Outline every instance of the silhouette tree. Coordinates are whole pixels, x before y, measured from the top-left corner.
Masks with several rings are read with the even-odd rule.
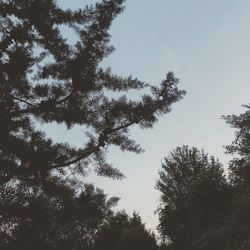
[[[208,159],[207,155],[194,148],[190,149],[186,146],[175,149],[165,161],[160,172],[160,177],[157,183],[157,189],[162,193],[161,198],[161,203],[158,211],[160,219],[159,229],[163,240],[166,239],[173,244],[163,245],[159,247],[163,249],[208,250],[212,249],[216,250],[225,249],[231,250],[246,249],[250,249],[250,232],[249,228],[250,220],[250,173],[249,169],[250,143],[250,106],[246,105],[247,111],[239,115],[234,115],[224,116],[224,119],[233,127],[237,129],[235,133],[236,136],[231,145],[226,146],[227,153],[236,156],[229,162],[229,181],[226,183],[220,163],[213,158]]]
[[[110,69],[102,69],[99,65],[102,59],[111,53],[113,49],[108,43],[110,37],[108,30],[114,17],[123,10],[123,0],[104,0],[94,6],[89,6],[82,10],[74,11],[60,9],[53,0],[42,0],[32,1],[12,0],[0,2],[1,30],[0,53],[0,61],[1,97],[0,101],[1,135],[0,151],[1,163],[1,183],[5,183],[14,179],[21,179],[25,181],[42,180],[53,173],[64,175],[66,171],[82,173],[88,164],[92,164],[99,175],[117,178],[122,178],[122,173],[108,164],[105,159],[105,153],[109,145],[115,145],[124,150],[140,153],[142,149],[129,136],[129,127],[136,124],[142,128],[150,128],[157,120],[159,115],[169,112],[172,104],[182,98],[184,91],[178,90],[176,85],[178,81],[172,73],[168,73],[166,79],[161,82],[161,87],[153,87],[132,77],[124,78],[114,75]],[[38,123],[51,123],[66,124],[68,128],[78,125],[82,126],[86,134],[83,138],[85,146],[78,149],[62,143],[56,143],[36,128]],[[144,94],[139,102],[131,100],[124,93],[130,90],[141,90],[151,88],[151,94]],[[63,36],[61,26],[69,27],[75,32],[79,39],[72,46]],[[111,97],[113,92],[120,92],[120,97],[116,99]]]
[[[250,129],[250,106],[245,105],[244,107],[248,110],[244,113],[239,115],[235,115],[223,116],[227,123],[228,123],[233,127],[237,129],[235,133],[235,139],[231,145],[226,146],[227,152],[228,154],[237,155],[230,163],[230,179],[233,185],[237,185],[239,187],[246,188],[250,187]]]
[[[225,243],[225,248],[232,250],[241,249],[250,249],[250,232],[249,228],[250,220],[250,171],[250,111],[250,105],[243,105],[247,110],[243,113],[239,115],[231,115],[222,117],[233,127],[236,128],[235,139],[231,145],[226,146],[227,153],[233,155],[234,157],[229,164],[229,178],[231,189],[231,209],[226,221],[218,230]]]
[[[228,188],[230,196],[229,203],[222,198],[227,205],[227,210],[225,207],[223,216],[220,217],[220,223],[213,225],[213,230],[207,231],[206,235],[202,238],[203,244],[201,244],[199,249],[221,249],[236,250],[240,249],[245,250],[250,248],[250,232],[249,228],[250,220],[250,173],[249,169],[250,143],[250,139],[249,135],[250,129],[250,117],[249,106],[245,105],[247,111],[239,115],[235,115],[223,116],[224,119],[233,127],[237,129],[235,133],[235,139],[231,145],[226,146],[227,153],[235,156],[229,163],[229,182]]]
[[[159,230],[163,239],[165,238],[172,242],[172,246],[166,246],[166,249],[188,250],[207,249],[203,247],[205,239],[205,235],[214,230],[216,223],[221,223],[220,220],[226,212],[227,202],[227,184],[223,172],[222,165],[212,157],[209,158],[207,154],[194,148],[189,149],[187,145],[173,150],[162,165],[162,169],[159,173],[159,179],[155,187],[161,192],[161,202],[158,211],[160,223]],[[221,248],[211,247],[211,244],[209,249],[223,249]]]
[[[107,162],[105,158],[108,146],[114,145],[125,151],[140,153],[143,149],[129,136],[129,128],[134,125],[144,128],[151,128],[160,115],[170,112],[172,104],[180,100],[185,92],[177,88],[178,81],[170,71],[158,87],[150,85],[130,76],[125,78],[116,75],[109,69],[100,68],[100,62],[113,51],[113,47],[109,45],[110,36],[108,31],[113,19],[123,10],[124,0],[105,0],[77,11],[61,10],[54,0],[0,0],[0,175],[1,195],[0,212],[2,244],[14,249],[71,249],[74,242],[74,249],[87,249],[87,240],[105,216],[104,210],[98,215],[100,209],[108,210],[109,206],[104,200],[103,195],[99,196],[93,191],[89,200],[85,199],[86,190],[81,194],[77,194],[81,178],[90,165],[98,175],[122,179],[123,174]],[[64,124],[70,129],[77,125],[81,126],[85,133],[83,137],[84,147],[76,148],[66,143],[58,143],[49,138],[39,128],[39,124],[51,123]],[[72,30],[78,39],[73,43],[62,35],[65,27]],[[98,222],[88,222],[93,216],[87,212],[83,215],[78,211],[91,205]],[[129,98],[127,92],[132,90],[141,93],[141,99],[135,101]],[[118,98],[112,97],[114,93],[120,93]],[[92,229],[85,230],[91,225]]]
[[[57,186],[57,194],[51,192],[51,196],[40,189],[30,191],[23,185],[18,185],[18,189],[13,187],[1,188],[0,192],[1,212],[5,214],[0,219],[0,226],[1,230],[0,239],[0,248],[7,250],[20,249],[31,250],[35,249],[42,250],[50,250],[54,249],[67,250],[71,249],[80,250],[84,249],[88,250],[93,249],[93,247],[97,233],[105,222],[113,215],[111,208],[117,203],[118,199],[114,197],[107,199],[106,195],[99,189],[95,189],[92,185],[86,185],[80,194],[76,194],[72,187],[67,186],[63,183],[61,187]]]
[[[140,217],[138,214],[134,213],[132,217],[130,217],[124,212],[118,212],[115,216],[111,217],[111,220],[103,226],[102,230],[100,230],[98,235],[96,239],[96,245],[95,250],[125,250],[129,249],[134,250],[142,249],[147,250],[157,250],[158,248],[154,234],[147,230],[142,222]]]

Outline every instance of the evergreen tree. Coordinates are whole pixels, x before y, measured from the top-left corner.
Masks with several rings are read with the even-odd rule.
[[[60,9],[53,0],[36,0],[30,1],[18,0],[0,1],[0,21],[1,25],[0,56],[0,91],[1,95],[0,104],[0,135],[1,183],[5,183],[14,179],[20,179],[24,181],[43,180],[53,173],[63,175],[67,171],[82,173],[88,164],[92,164],[99,175],[121,178],[123,174],[117,169],[113,168],[106,162],[105,157],[106,148],[110,145],[115,145],[124,150],[140,153],[142,149],[129,136],[129,127],[136,124],[142,128],[150,128],[157,120],[159,115],[169,112],[172,104],[182,98],[184,92],[179,90],[176,85],[178,81],[172,73],[168,73],[166,79],[162,81],[160,88],[153,87],[132,77],[122,78],[112,73],[110,69],[102,69],[99,65],[103,58],[110,54],[112,47],[108,44],[110,36],[108,30],[114,17],[123,10],[123,0],[104,0],[94,6],[89,6],[82,10],[74,11]],[[62,143],[56,143],[36,128],[38,123],[65,123],[70,129],[75,125],[81,125],[86,134],[83,138],[86,146],[78,149]],[[70,27],[80,38],[74,45],[69,44],[62,34],[61,25]],[[151,89],[151,95],[145,93],[139,101],[130,100],[125,93],[130,90],[142,90],[147,88]],[[112,92],[121,92],[118,99],[110,97]]]
[[[62,10],[54,0],[0,0],[0,183],[1,187],[0,208],[0,233],[2,249],[25,249],[74,249],[86,249],[90,239],[95,235],[97,226],[102,223],[111,206],[104,199],[105,195],[99,195],[99,191],[93,191],[89,200],[85,197],[86,191],[79,194],[80,177],[84,176],[85,170],[91,166],[98,175],[121,179],[123,174],[107,162],[105,158],[108,146],[114,145],[125,151],[139,153],[143,150],[129,135],[129,128],[134,125],[144,128],[151,128],[160,115],[170,112],[172,104],[183,97],[184,91],[177,89],[177,80],[171,72],[167,74],[166,79],[162,81],[159,87],[152,86],[130,76],[125,78],[116,75],[109,69],[100,68],[100,62],[113,51],[113,47],[109,45],[110,36],[108,31],[113,19],[123,10],[124,0],[106,0],[76,11]],[[39,128],[39,124],[52,123],[65,124],[70,129],[78,124],[86,132],[82,139],[85,144],[82,148],[76,148],[66,143],[58,143],[49,138]],[[78,40],[72,45],[63,34],[63,26],[75,32]],[[136,90],[151,94],[142,94],[140,100],[132,101],[126,92]],[[95,206],[82,215],[80,211],[91,205]],[[120,98],[112,98],[112,93],[119,93]],[[88,212],[95,213],[91,216]]]

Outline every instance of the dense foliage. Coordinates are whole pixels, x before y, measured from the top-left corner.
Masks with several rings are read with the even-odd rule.
[[[211,230],[218,219],[222,216],[225,211],[226,206],[225,202],[227,189],[226,179],[223,175],[222,165],[212,157],[210,159],[203,151],[199,152],[195,147],[190,149],[186,146],[174,150],[165,161],[162,165],[162,169],[160,172],[160,177],[157,183],[157,188],[161,193],[161,204],[158,210],[160,222],[159,229],[162,235],[168,236],[176,249],[199,249],[198,245],[200,244],[199,240],[204,233]]]
[[[18,185],[18,188],[8,187],[2,187],[0,191],[1,209],[2,216],[0,220],[1,230],[0,239],[0,249],[20,249],[31,250],[36,249],[47,250],[58,249],[62,250],[71,249],[92,249],[96,235],[104,222],[108,221],[113,214],[111,208],[117,203],[118,199],[114,197],[109,199],[106,196],[101,190],[95,188],[91,185],[85,185],[81,193],[76,195],[74,189],[62,183],[62,186],[57,185],[57,192],[52,188],[48,193],[40,188],[37,188],[31,192],[23,185]],[[46,188],[50,188],[49,184]]]
[[[123,78],[112,73],[111,69],[100,68],[100,62],[113,51],[113,47],[109,45],[110,36],[108,31],[113,20],[124,8],[124,0],[106,0],[76,11],[61,9],[54,0],[0,0],[0,205],[0,249],[93,249],[96,238],[105,223],[112,223],[112,207],[117,202],[117,198],[108,199],[102,191],[91,186],[83,185],[83,178],[87,169],[93,169],[98,175],[122,179],[123,174],[107,162],[105,158],[108,146],[114,145],[125,151],[140,153],[143,149],[129,136],[129,128],[134,125],[144,128],[151,128],[161,115],[170,112],[172,104],[183,97],[184,92],[177,88],[178,80],[169,72],[158,87],[150,85],[130,76]],[[53,122],[59,125],[64,124],[70,129],[77,125],[81,127],[85,134],[81,135],[83,143],[82,148],[76,148],[66,143],[59,143],[46,136],[39,125]],[[128,229],[134,225],[135,233],[155,246],[154,238],[144,227],[136,216],[134,220],[138,219],[138,224],[127,218]],[[64,29],[69,29],[75,33],[76,42],[64,37]],[[128,92],[138,90],[138,97],[135,101],[129,98]],[[124,242],[133,241],[131,235],[123,233]]]
[[[180,100],[185,93],[177,87],[178,79],[170,72],[157,88],[130,76],[126,78],[115,75],[109,68],[105,69],[100,66],[101,61],[112,52],[113,47],[109,45],[110,36],[108,31],[113,20],[124,8],[124,0],[103,0],[95,4],[76,11],[61,9],[54,0],[0,0],[0,249],[7,250],[23,249],[28,250],[128,250],[250,250],[250,106],[245,106],[247,110],[242,114],[223,117],[236,130],[235,139],[231,145],[226,146],[227,153],[234,155],[234,159],[229,163],[229,175],[226,179],[221,163],[216,159],[197,149],[186,146],[175,148],[165,160],[162,165],[156,187],[161,193],[160,204],[157,211],[159,215],[159,230],[161,241],[158,245],[154,234],[145,228],[139,215],[135,213],[130,217],[125,211],[114,213],[113,208],[119,200],[115,197],[109,198],[103,191],[89,184],[84,184],[85,170],[92,169],[99,175],[118,179],[124,177],[119,169],[112,167],[106,160],[107,148],[112,145],[118,146],[122,151],[142,152],[141,147],[130,137],[129,130],[131,126],[135,125],[141,128],[151,128],[161,115],[170,112],[172,104]],[[39,125],[53,123],[58,125],[65,124],[69,130],[79,125],[84,132],[82,136],[83,145],[80,149],[65,143],[59,143],[46,136]],[[76,41],[64,37],[64,29],[69,29],[75,33]],[[137,90],[136,100],[130,99],[128,94]]]
[[[124,0],[105,0],[82,10],[74,11],[60,9],[53,0],[41,0],[29,1],[14,0],[10,1],[0,1],[0,21],[1,25],[0,46],[0,76],[1,84],[0,89],[1,97],[0,101],[1,133],[0,155],[1,159],[1,183],[5,183],[14,179],[30,182],[45,179],[53,173],[64,175],[66,171],[82,173],[88,164],[92,164],[99,175],[119,178],[123,176],[119,170],[111,167],[105,160],[105,154],[107,146],[116,145],[125,150],[140,153],[142,149],[129,136],[129,127],[136,124],[142,128],[152,127],[159,115],[169,112],[172,104],[181,99],[184,93],[176,88],[177,81],[172,73],[168,73],[166,79],[162,81],[160,87],[153,87],[132,77],[122,78],[112,73],[110,69],[104,69],[99,66],[100,62],[112,51],[112,47],[108,44],[110,36],[108,30],[114,17],[122,11]],[[43,133],[37,129],[37,123],[65,123],[70,129],[75,125],[81,125],[86,135],[82,137],[85,146],[78,149],[65,144],[54,142]],[[151,88],[151,94],[144,94],[139,101],[130,100],[125,93],[131,90],[142,90]],[[63,37],[62,30],[64,26],[71,28],[75,32],[79,39],[72,45]],[[118,99],[112,98],[112,92],[121,92]]]
[[[135,250],[141,249],[146,250],[157,250],[158,248],[154,234],[149,231],[145,229],[145,225],[143,224],[139,215],[135,213],[130,218],[125,212],[120,212],[111,218],[110,222],[103,225],[102,229],[99,233],[96,240],[96,246],[95,250],[128,250],[126,249]]]
[[[163,242],[166,242],[162,249],[185,250],[219,250],[223,249],[230,250],[246,250],[250,248],[250,184],[249,179],[250,136],[250,107],[246,105],[247,111],[239,115],[233,115],[224,117],[228,123],[237,129],[235,134],[237,136],[231,145],[226,146],[227,152],[236,156],[229,164],[229,178],[225,179],[222,167],[220,163],[212,157],[209,159],[203,151],[199,151],[195,148],[189,149],[186,145],[175,150],[166,158],[161,170],[159,179],[157,183],[157,188],[161,193],[161,202],[158,210],[160,222],[159,229]]]
[[[250,129],[250,106],[245,105],[244,107],[248,110],[244,113],[239,115],[233,115],[225,116],[224,119],[233,127],[237,129],[235,133],[235,139],[231,145],[226,146],[227,153],[237,156],[230,163],[230,179],[233,184],[238,186],[245,187],[245,188],[250,187]]]

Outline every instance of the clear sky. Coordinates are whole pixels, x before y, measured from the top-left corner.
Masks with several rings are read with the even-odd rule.
[[[135,155],[131,153],[122,153],[117,149],[111,147],[109,157],[111,163],[122,170],[127,178],[119,181],[91,176],[87,177],[86,182],[92,182],[110,195],[121,197],[118,208],[131,213],[135,210],[139,212],[148,228],[155,229],[158,222],[155,213],[160,195],[154,188],[161,162],[176,146],[188,145],[203,148],[206,152],[219,158],[226,168],[230,157],[225,155],[224,145],[230,144],[234,137],[234,131],[221,119],[221,115],[236,114],[243,111],[242,104],[248,104],[250,100],[250,27],[250,0],[244,0],[149,0],[127,0],[125,11],[115,20],[110,31],[112,35],[111,43],[117,50],[102,63],[105,67],[110,66],[115,73],[124,76],[132,75],[152,84],[158,85],[168,71],[173,71],[180,80],[180,87],[188,92],[183,100],[174,105],[171,113],[161,118],[153,130],[140,130],[136,127],[131,130],[131,134],[146,151],[140,155]],[[68,132],[62,125],[61,127],[51,125],[45,127],[49,135],[59,141],[67,141],[78,146],[83,144],[82,131],[78,127]],[[64,8],[77,8],[96,1],[68,0],[58,0],[58,4]]]

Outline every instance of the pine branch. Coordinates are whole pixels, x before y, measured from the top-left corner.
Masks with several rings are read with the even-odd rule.
[[[105,144],[105,140],[107,139],[108,135],[110,135],[114,132],[121,130],[135,124],[135,122],[129,122],[129,123],[119,126],[118,127],[111,130],[105,130],[107,131],[106,134],[100,134],[97,145],[87,150],[83,150],[85,151],[81,154],[77,156],[72,159],[60,164],[54,165],[49,166],[48,168],[49,170],[54,169],[65,167],[69,166],[76,163],[89,156],[95,152],[99,151],[101,147],[103,147]]]
[[[24,103],[30,106],[35,107],[37,106],[25,100],[10,94],[9,93],[10,98],[11,96],[12,98]]]

